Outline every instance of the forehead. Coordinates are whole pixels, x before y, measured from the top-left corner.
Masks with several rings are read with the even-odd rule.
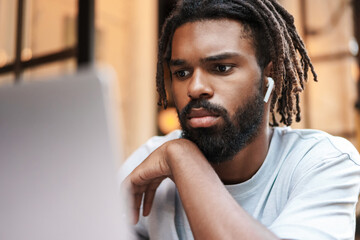
[[[200,54],[203,57],[214,55],[225,52],[238,52],[239,54],[252,55],[255,57],[255,50],[253,46],[253,39],[249,29],[241,23],[237,21],[229,19],[221,19],[217,20],[204,20],[185,23],[176,29],[173,36],[171,49],[171,58],[182,58],[188,55]]]

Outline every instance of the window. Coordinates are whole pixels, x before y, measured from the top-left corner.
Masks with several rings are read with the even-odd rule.
[[[17,82],[48,73],[66,72],[73,71],[79,66],[85,64],[90,64],[93,60],[93,44],[94,0],[58,0],[54,1],[38,0],[18,0],[14,1],[0,0],[0,83]]]

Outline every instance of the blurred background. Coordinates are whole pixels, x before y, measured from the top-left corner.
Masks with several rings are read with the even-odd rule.
[[[178,127],[176,112],[171,106],[166,110],[158,109],[155,82],[156,56],[158,35],[165,16],[169,14],[174,4],[175,0],[103,0],[99,1],[89,0],[0,0],[0,85],[31,81],[40,77],[74,72],[83,65],[92,64],[107,64],[112,66],[117,74],[117,80],[112,89],[119,114],[120,136],[124,151],[125,158],[152,135],[165,134]],[[313,128],[323,130],[331,134],[346,137],[360,150],[359,83],[359,49],[358,42],[360,37],[359,0],[280,0],[284,7],[295,16],[297,28],[303,38],[318,74],[319,83],[309,82],[302,96],[302,122],[293,126],[295,128]]]

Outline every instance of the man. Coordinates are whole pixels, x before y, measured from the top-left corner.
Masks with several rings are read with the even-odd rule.
[[[294,114],[300,122],[299,93],[303,90],[309,68],[316,81],[316,75],[302,41],[296,31],[292,16],[274,0],[184,0],[179,2],[170,17],[166,20],[160,40],[157,76],[157,85],[161,104],[166,107],[167,102],[164,84],[165,68],[170,72],[171,90],[178,113],[182,129],[163,137],[154,137],[136,151],[126,162],[123,170],[128,176],[123,183],[131,189],[134,200],[135,229],[140,237],[155,239],[354,239],[355,207],[359,191],[360,175],[360,157],[354,147],[346,140],[313,130],[293,130],[287,127],[279,127],[276,117],[280,116],[280,123],[291,125]]]

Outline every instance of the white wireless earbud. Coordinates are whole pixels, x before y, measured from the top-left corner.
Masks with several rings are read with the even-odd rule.
[[[274,86],[274,80],[270,77],[266,78],[268,79],[267,87],[269,88],[267,90],[264,98],[264,102],[267,103],[269,99]]]

